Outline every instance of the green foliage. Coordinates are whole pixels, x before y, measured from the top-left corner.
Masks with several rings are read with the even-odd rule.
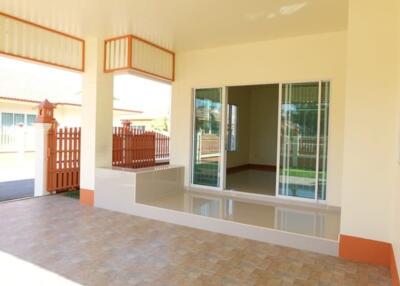
[[[156,131],[165,132],[169,132],[169,122],[168,117],[164,116],[164,117],[157,118],[153,120],[152,119],[151,126],[152,130]]]

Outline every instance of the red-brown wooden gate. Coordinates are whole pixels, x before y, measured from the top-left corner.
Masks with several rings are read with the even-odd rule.
[[[78,189],[80,184],[80,156],[81,128],[59,128],[54,127],[49,130],[48,135],[47,174],[47,192],[54,192],[74,189]]]

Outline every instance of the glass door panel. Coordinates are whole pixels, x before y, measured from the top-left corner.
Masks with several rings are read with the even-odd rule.
[[[192,184],[219,188],[221,185],[221,177],[220,179],[222,159],[221,140],[222,128],[221,124],[222,114],[222,88],[209,88],[207,89],[196,89],[194,96],[194,110],[193,155],[192,178]]]
[[[312,199],[315,199],[316,185],[316,170],[317,160],[318,122],[319,82],[307,83],[283,84],[282,89],[281,107],[280,150],[279,179],[279,194],[285,196],[289,196]]]
[[[319,161],[318,184],[318,199],[323,200],[327,199],[326,198],[327,175],[328,139],[329,112],[330,83],[331,82],[321,82],[321,96],[320,113],[319,152]]]

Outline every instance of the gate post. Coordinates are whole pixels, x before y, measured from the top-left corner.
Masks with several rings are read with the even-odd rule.
[[[38,109],[38,115],[35,124],[35,169],[34,192],[34,196],[41,196],[49,194],[47,191],[47,174],[48,144],[48,133],[50,129],[55,124],[55,120],[53,116],[54,105],[46,100],[39,104]]]
[[[123,128],[130,128],[131,124],[131,121],[129,120],[121,120],[121,125],[122,123]]]

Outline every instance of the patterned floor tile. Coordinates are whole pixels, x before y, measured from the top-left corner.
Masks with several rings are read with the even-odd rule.
[[[277,285],[281,286],[306,285],[332,286],[337,285],[390,285],[390,274],[387,268],[349,262],[333,257],[209,232],[85,206],[81,206],[77,200],[62,196],[51,196],[0,204],[0,250],[42,267],[83,285],[211,285]]]

